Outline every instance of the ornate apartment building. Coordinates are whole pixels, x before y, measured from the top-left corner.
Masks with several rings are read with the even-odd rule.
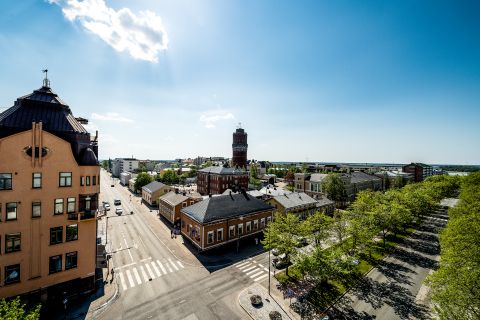
[[[65,291],[68,296],[79,291],[86,291],[94,288],[95,276],[96,242],[96,213],[98,206],[99,180],[100,169],[97,158],[98,150],[96,135],[94,140],[82,125],[88,122],[84,119],[74,117],[69,107],[50,88],[49,82],[46,77],[41,88],[16,100],[13,106],[0,114],[0,298],[22,295],[35,299],[43,299],[61,296]]]

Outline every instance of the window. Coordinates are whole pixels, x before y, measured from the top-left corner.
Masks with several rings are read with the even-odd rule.
[[[90,176],[86,176],[86,186],[90,186]]]
[[[7,285],[8,284],[19,282],[20,282],[20,264],[16,264],[14,265],[6,266],[5,269],[5,279],[4,283]]]
[[[63,227],[62,226],[58,227],[50,228],[50,244],[52,245],[60,243],[64,242],[63,241]]]
[[[64,210],[63,208],[64,200],[65,199],[55,199],[54,212],[55,215],[62,214],[63,214]]]
[[[67,199],[67,213],[75,213],[75,210],[76,198],[72,197],[68,198]]]
[[[12,188],[12,174],[10,173],[0,173],[0,190],[11,190]]]
[[[17,218],[17,203],[15,202],[11,202],[13,203],[7,203],[6,206],[6,220],[16,220]]]
[[[60,187],[64,187],[71,186],[72,184],[72,173],[70,172],[60,172],[59,179],[59,185]]]
[[[238,235],[242,235],[243,233],[243,223],[239,224],[238,225],[237,227],[238,231]]]
[[[231,238],[235,236],[235,226],[230,226],[229,229],[229,237]]]
[[[49,258],[49,274],[57,273],[58,272],[62,271],[62,255],[57,255]]]
[[[81,186],[84,186],[85,184],[85,177],[83,176],[81,176],[80,183]]]
[[[261,218],[260,221],[260,228],[264,228],[265,226],[265,218]]]
[[[42,186],[42,174],[40,173],[32,173],[32,188],[41,188]]]
[[[271,216],[268,216],[267,219],[267,224],[271,222]]]
[[[67,225],[66,228],[66,241],[69,241],[78,240],[78,224],[74,224],[72,225]]]
[[[253,230],[257,230],[258,228],[258,220],[259,219],[253,221]]]
[[[217,229],[217,241],[223,241],[223,228],[219,229]]]
[[[32,218],[36,218],[41,216],[41,202],[32,202]]]
[[[246,223],[246,232],[250,232],[251,230],[251,222],[249,221],[247,222]]]
[[[214,233],[213,231],[209,231],[208,233],[207,231],[207,244],[210,244],[214,242]]]
[[[65,270],[66,270],[78,267],[77,266],[77,253],[76,251],[74,252],[66,253],[65,258]]]
[[[21,250],[21,236],[20,232],[15,234],[6,234],[5,237],[5,253],[9,253],[19,251]]]
[[[97,182],[96,178],[98,178],[96,176],[92,176],[92,185],[96,185],[96,180]]]
[[[187,205],[187,203],[186,202],[182,202],[182,208],[186,207]]]

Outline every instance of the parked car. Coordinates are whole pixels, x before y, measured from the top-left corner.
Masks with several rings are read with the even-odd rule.
[[[275,248],[271,250],[272,255],[277,256],[279,255],[279,250]]]
[[[285,254],[282,254],[272,260],[272,263],[274,267],[278,269],[282,269],[286,267],[289,263],[289,262]]]
[[[119,215],[121,215],[123,213],[123,209],[121,208],[116,208],[115,213]]]
[[[106,211],[110,211],[110,205],[108,203],[104,203],[104,208]]]
[[[115,199],[114,201],[114,205],[117,205],[115,206],[120,205],[121,205],[121,200],[119,199]]]

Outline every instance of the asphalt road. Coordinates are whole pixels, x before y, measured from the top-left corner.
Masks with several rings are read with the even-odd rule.
[[[353,289],[336,304],[331,318],[336,319],[431,319],[430,310],[426,287],[422,283],[429,273],[437,268],[440,250],[438,239],[438,231],[445,226],[447,221],[447,214],[445,210],[441,209],[426,219],[417,231],[413,234],[376,268],[371,271],[360,283],[357,287]]]
[[[215,272],[211,272],[190,252],[179,245],[180,241],[171,240],[169,227],[157,217],[156,213],[140,203],[139,198],[131,195],[127,188],[118,184],[118,178],[115,187],[111,187],[112,179],[103,169],[101,175],[101,199],[110,202],[111,209],[108,213],[108,226],[106,234],[103,227],[99,227],[99,233],[108,238],[107,251],[112,253],[116,279],[119,286],[120,296],[98,319],[248,319],[246,314],[237,303],[237,298],[240,291],[255,282],[268,283],[268,256],[264,253],[246,260],[239,260],[236,264],[219,268]],[[121,199],[124,214],[116,215],[113,199]]]

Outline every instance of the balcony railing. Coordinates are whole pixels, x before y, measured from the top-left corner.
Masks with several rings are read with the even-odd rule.
[[[77,221],[78,219],[78,213],[68,213],[68,220],[73,220]]]
[[[95,219],[96,217],[96,210],[84,210],[80,215],[80,220],[84,220]]]

